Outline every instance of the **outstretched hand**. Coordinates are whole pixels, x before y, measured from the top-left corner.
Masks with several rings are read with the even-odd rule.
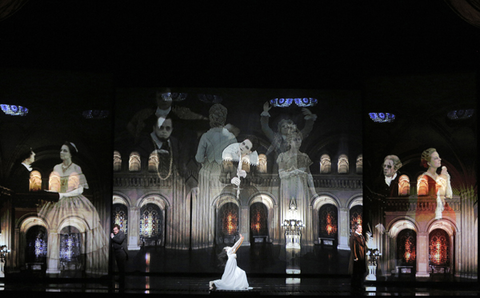
[[[263,108],[264,112],[268,112],[271,108],[271,107],[268,101],[264,103]]]
[[[447,170],[446,166],[442,166],[441,175],[447,177],[449,177],[449,174]]]
[[[308,116],[312,115],[312,112],[306,108],[302,108],[302,112],[304,116]]]

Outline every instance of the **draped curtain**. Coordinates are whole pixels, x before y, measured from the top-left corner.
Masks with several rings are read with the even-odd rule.
[[[0,21],[2,21],[9,17],[19,10],[28,0],[3,0],[1,1],[0,2]]]
[[[480,28],[480,0],[444,0],[450,7],[454,11],[464,20],[475,27]]]

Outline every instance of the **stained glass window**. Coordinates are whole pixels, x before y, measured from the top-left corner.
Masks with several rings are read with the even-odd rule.
[[[29,228],[26,234],[27,249],[25,258],[27,262],[44,262],[47,254],[47,242],[48,236],[45,228],[41,226],[34,226]]]
[[[238,207],[236,204],[232,203],[226,203],[221,207],[219,212],[220,216],[221,230],[223,235],[226,236],[235,235],[238,231]]]
[[[250,210],[250,229],[253,236],[268,236],[268,224],[267,226],[268,218],[268,212],[267,207],[262,203],[258,202],[251,205]]]
[[[362,215],[363,217],[363,206],[361,205],[355,205],[357,206],[353,206],[350,210],[350,230],[352,230],[354,226],[355,222],[356,223],[362,224],[363,220]]]
[[[67,226],[61,230],[60,235],[60,261],[64,269],[70,269],[74,268],[77,269],[81,267],[81,247],[82,241],[80,232],[76,228],[71,226]]]
[[[400,261],[400,266],[414,266],[416,259],[416,232],[410,229],[404,229],[398,234],[397,239],[397,257]]]
[[[429,242],[429,256],[430,264],[435,265],[442,266],[446,266],[450,265],[450,244],[449,237],[446,231],[439,229],[435,229],[430,233]]]
[[[142,206],[140,214],[140,237],[143,239],[159,239],[162,231],[163,220],[161,211],[158,205],[150,203]]]
[[[112,207],[112,226],[117,223],[120,227],[120,230],[124,232],[126,235],[128,232],[128,210],[126,205],[122,204],[114,204]]]
[[[320,208],[319,213],[319,225],[320,223],[319,232],[319,237],[332,238],[336,238],[338,229],[337,220],[337,207],[332,204],[325,204]]]

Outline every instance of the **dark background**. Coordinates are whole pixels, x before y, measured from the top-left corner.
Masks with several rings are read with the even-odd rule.
[[[477,70],[479,65],[480,30],[462,19],[443,1],[300,1],[285,3],[270,1],[259,3],[186,3],[170,4],[165,1],[78,1],[45,0],[26,2],[20,9],[0,22],[0,58],[2,67],[14,67],[112,73],[118,86],[156,86],[280,88],[360,88],[364,78],[374,75],[382,75]]]

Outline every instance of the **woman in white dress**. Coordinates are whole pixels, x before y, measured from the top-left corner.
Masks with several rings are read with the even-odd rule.
[[[452,198],[453,194],[449,174],[446,167],[441,165],[441,159],[435,148],[430,148],[422,152],[421,159],[421,165],[428,169],[418,178],[417,185],[417,190],[420,190],[419,195],[434,197],[436,197],[437,206],[435,212],[435,219],[442,219],[442,212],[444,211],[445,203],[445,198]],[[439,172],[438,168],[441,168],[440,174]],[[418,201],[421,201],[420,197]]]
[[[235,243],[233,247],[225,247],[219,255],[219,259],[225,267],[224,272],[221,279],[215,280],[209,282],[209,286],[210,290],[216,289],[221,290],[248,290],[252,288],[249,285],[247,280],[245,271],[237,266],[236,256],[236,252],[241,245],[244,239],[244,237],[240,234],[240,239]]]
[[[105,234],[97,211],[94,205],[83,194],[83,190],[88,188],[87,181],[80,166],[72,162],[72,157],[78,153],[76,146],[70,142],[66,142],[61,146],[60,155],[62,163],[55,165],[52,173],[49,178],[49,192],[59,192],[59,202],[49,202],[42,206],[38,215],[48,223],[49,229],[47,260],[48,271],[53,273],[61,271],[60,256],[60,239],[59,234],[63,227],[74,226],[84,229],[82,233],[86,239],[84,239],[84,246],[81,250],[81,254],[85,254],[85,262],[84,266],[86,273],[101,274],[108,274],[108,248]]]

